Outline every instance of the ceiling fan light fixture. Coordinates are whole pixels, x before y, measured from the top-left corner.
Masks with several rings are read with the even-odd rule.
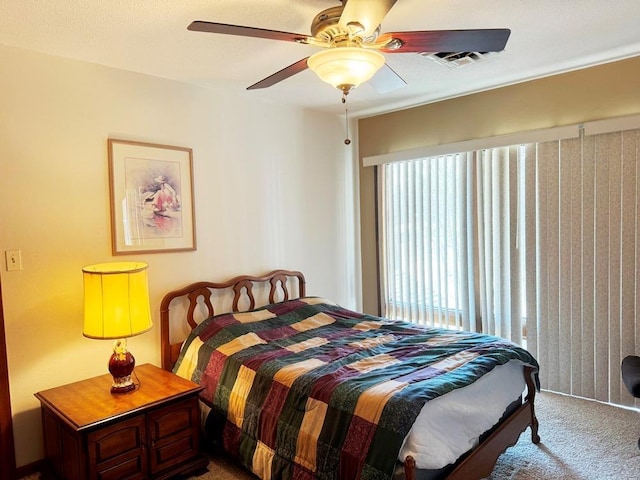
[[[385,64],[385,57],[378,51],[357,47],[336,47],[320,51],[308,58],[307,63],[308,67],[317,74],[319,78],[347,94],[349,91],[372,78],[375,73]]]

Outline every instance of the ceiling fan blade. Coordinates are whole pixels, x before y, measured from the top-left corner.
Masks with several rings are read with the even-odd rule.
[[[400,89],[407,85],[406,81],[399,76],[387,63],[367,82],[375,89],[377,93],[384,94]]]
[[[396,2],[396,0],[346,0],[344,8],[339,21],[339,25],[345,29],[349,30],[349,24],[359,24],[365,29],[361,35],[365,38],[372,35],[390,10]]]
[[[307,62],[308,56],[291,65],[248,87],[247,90],[250,90],[266,88],[271,86],[290,77],[307,69]]]
[[[296,42],[304,42],[309,37],[305,35],[287,32],[250,27],[233,25],[202,21],[193,21],[186,29],[193,31],[233,35],[248,37],[260,38]]]
[[[388,39],[396,39],[402,41],[402,46],[395,49],[391,47],[382,48],[381,51],[387,53],[458,52],[497,52],[504,49],[511,32],[509,29],[477,29],[473,30],[414,31],[391,33],[386,33],[378,38],[379,42]]]

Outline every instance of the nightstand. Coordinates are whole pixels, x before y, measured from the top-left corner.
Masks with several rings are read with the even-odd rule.
[[[137,366],[134,372],[141,384],[137,390],[123,394],[110,394],[112,377],[108,374],[35,393],[41,403],[45,456],[51,474],[57,478],[71,480],[98,479],[102,480],[141,479],[163,479],[179,475],[188,475],[206,468],[209,460],[199,452],[199,418],[198,395],[203,387],[150,364]]]

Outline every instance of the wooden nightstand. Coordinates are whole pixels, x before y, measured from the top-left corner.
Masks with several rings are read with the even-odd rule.
[[[70,480],[98,479],[103,480],[163,479],[178,475],[187,475],[206,468],[209,460],[199,452],[199,419],[198,396],[203,387],[149,364],[144,364],[134,369],[141,386],[135,391],[123,394],[110,394],[112,376],[107,374],[34,394],[41,402],[45,455],[52,474],[58,478]]]

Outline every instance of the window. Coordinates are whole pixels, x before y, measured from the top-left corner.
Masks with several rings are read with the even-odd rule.
[[[465,156],[460,154],[388,164],[383,167],[383,242],[385,246],[383,253],[386,278],[384,295],[386,308],[385,316],[414,321],[419,323],[460,326],[456,319],[461,308],[462,293],[459,288],[460,280],[465,274],[464,269],[467,243],[466,238],[466,181],[468,164],[464,160]]]
[[[384,164],[381,168],[381,247],[383,315],[433,326],[486,332],[516,339],[519,343],[522,338],[521,309],[521,264],[523,260],[518,243],[518,180],[519,162],[525,154],[524,148],[505,147]],[[512,315],[512,308],[517,308],[517,315]]]
[[[639,354],[640,306],[640,129],[631,128],[619,131],[602,130],[598,121],[586,125],[580,136],[527,144],[516,147],[489,148],[464,154],[438,156],[380,166],[379,188],[383,315],[430,325],[476,331],[500,336],[522,344],[526,318],[526,346],[540,362],[544,389],[615,403],[635,405],[620,379],[620,362],[626,355]]]

